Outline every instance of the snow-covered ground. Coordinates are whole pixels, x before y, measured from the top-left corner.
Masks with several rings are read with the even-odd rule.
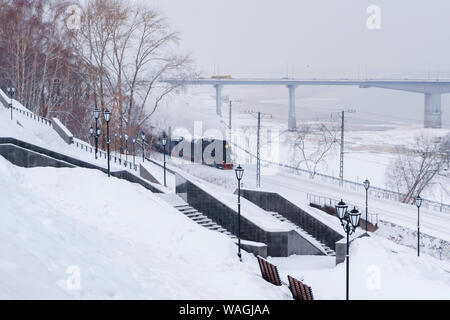
[[[0,299],[45,299],[49,298],[116,299],[283,299],[290,297],[287,292],[271,285],[260,278],[256,258],[245,252],[243,264],[237,260],[235,243],[227,236],[205,229],[183,215],[143,187],[114,178],[108,179],[106,175],[98,171],[78,168],[72,169],[39,168],[27,169],[16,167],[0,156],[0,192],[2,205],[0,231]]]
[[[388,240],[375,236],[356,239],[353,243],[350,250],[350,284],[349,289],[350,299],[450,299],[450,262],[441,261],[426,255],[417,258],[414,250],[395,244]],[[288,273],[298,279],[303,279],[305,283],[313,288],[313,293],[317,299],[345,299],[346,269],[345,262],[334,267],[332,257],[314,256],[305,257],[301,256],[291,256],[287,258],[269,258],[270,261],[279,267],[280,276],[285,279]]]
[[[130,299],[290,299],[287,287],[275,287],[261,279],[257,263],[252,255],[244,253],[244,262],[240,263],[236,257],[236,246],[228,237],[201,227],[140,186],[114,178],[109,179],[102,173],[89,169],[19,168],[0,158],[0,191],[2,204],[0,232],[2,258],[0,264],[0,297],[4,299],[56,298],[61,299]],[[355,240],[351,249],[351,299],[447,299],[450,295],[450,264],[425,255],[417,259],[413,250],[375,236],[372,240],[366,238]],[[316,299],[343,299],[345,291],[345,264],[334,266],[334,257],[310,256],[292,256],[288,258],[268,258],[278,266],[283,281],[288,273],[312,286]]]
[[[287,287],[275,287],[261,279],[257,261],[254,256],[244,253],[243,264],[237,260],[235,243],[227,236],[203,228],[173,208],[161,198],[137,184],[107,176],[100,171],[78,168],[19,168],[0,157],[0,199],[2,203],[0,231],[0,298],[7,299],[121,299],[291,299]],[[450,266],[448,261],[442,261],[424,254],[418,260],[414,249],[399,245],[379,236],[354,240],[351,249],[351,299],[448,299],[450,295]],[[345,263],[334,267],[334,257],[292,256],[287,258],[268,258],[278,266],[284,282],[288,273],[312,286],[316,299],[343,299],[345,295]],[[51,128],[19,115],[11,122],[5,109],[0,108],[0,136],[13,137],[63,153],[81,158],[80,152],[62,141]],[[339,198],[343,195],[341,189],[283,171],[263,176],[263,188],[279,191],[300,205],[307,205],[306,193],[311,192]],[[226,201],[232,206],[235,198],[231,195],[236,185],[234,171],[221,171],[211,167],[191,165],[177,165],[218,195],[227,192]],[[402,225],[413,228],[416,215],[413,207],[390,201],[371,199],[371,209]],[[423,232],[448,240],[449,216],[423,210]],[[245,165],[244,187],[254,188],[255,166]],[[345,191],[345,199],[362,205],[363,201],[361,194]],[[146,163],[146,167],[161,181],[163,172],[159,166]],[[174,188],[174,175],[168,174],[169,190]],[[87,160],[92,162],[92,155],[85,154]]]

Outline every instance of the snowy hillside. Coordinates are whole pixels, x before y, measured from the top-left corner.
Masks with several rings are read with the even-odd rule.
[[[2,258],[0,264],[0,299],[60,298],[131,299],[285,299],[289,297],[288,293],[265,282],[259,275],[258,264],[253,256],[245,254],[243,264],[236,257],[236,246],[230,238],[201,227],[184,216],[144,188],[115,178],[108,179],[106,175],[95,170],[42,168],[28,169],[15,167],[0,156],[0,191],[2,203],[0,233]],[[79,282],[74,279],[79,271]]]

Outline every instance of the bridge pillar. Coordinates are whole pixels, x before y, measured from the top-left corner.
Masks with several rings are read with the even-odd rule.
[[[424,128],[442,128],[441,111],[441,93],[425,93],[425,97],[424,120]]]
[[[288,130],[291,131],[295,131],[297,127],[296,124],[296,119],[295,100],[295,94],[296,86],[294,85],[288,85],[287,87],[289,90],[289,104],[288,123]]]
[[[216,114],[222,117],[222,91],[223,85],[217,85],[213,86],[216,88]]]

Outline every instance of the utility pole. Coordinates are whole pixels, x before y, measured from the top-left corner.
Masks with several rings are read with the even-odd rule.
[[[342,111],[341,118],[342,121],[341,126],[341,135],[340,154],[340,172],[339,176],[340,180],[340,185],[342,188],[343,184],[343,179],[344,161],[344,119],[345,113],[346,112]]]
[[[231,142],[231,138],[232,122],[232,101],[230,98],[229,105],[229,123],[228,128],[229,126],[228,131],[229,131],[228,138],[229,142],[228,140],[229,145]]]
[[[354,113],[357,111],[354,109],[348,109],[350,110],[333,113],[331,115],[333,118],[333,114],[337,114],[340,116],[341,120],[341,132],[340,151],[340,155],[339,174],[339,183],[341,187],[343,186],[344,172],[344,134],[345,116],[345,112],[350,113]]]
[[[261,114],[262,113],[258,112],[258,117],[257,136],[257,159],[256,178],[256,187],[259,188],[260,188],[261,184],[261,173],[260,154],[260,131],[261,123],[260,118]]]
[[[232,125],[232,100],[230,100],[229,103],[229,128],[231,131]]]

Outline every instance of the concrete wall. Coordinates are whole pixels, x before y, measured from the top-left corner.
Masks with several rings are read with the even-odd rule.
[[[267,258],[267,245],[254,244],[253,242],[249,241],[242,241],[241,239],[241,248],[246,251],[250,253],[252,253],[256,256],[258,256],[258,255],[264,258]],[[237,240],[236,239],[236,244],[238,244]]]
[[[241,215],[241,239],[263,243],[267,245],[267,255],[277,257],[284,257],[292,254],[307,255],[322,255],[323,253],[300,235],[297,231],[293,230],[276,232],[277,231],[267,231]],[[176,172],[176,193],[186,201],[191,206],[236,236],[238,232],[238,215],[237,211],[232,209],[184,177]]]
[[[48,166],[57,167],[80,167],[99,170],[107,174],[107,169],[94,165],[90,163],[49,150],[35,145],[12,138],[0,138],[0,154],[13,163],[13,164],[24,167]],[[143,179],[134,175],[128,171],[115,171],[111,172],[111,175],[118,178],[126,180],[133,183],[137,183],[149,190],[155,193],[161,193],[160,190]]]
[[[73,142],[73,135],[57,118],[53,118],[52,121],[52,127],[64,141],[68,144],[72,144]]]
[[[241,189],[241,195],[248,200],[252,202],[265,210],[269,211],[276,212],[288,219],[299,226],[314,237],[314,238],[323,243],[331,249],[335,250],[336,242],[343,238],[341,234],[320,221],[310,214],[292,203],[277,193],[253,190]]]
[[[3,97],[4,96],[0,94],[0,102],[5,108],[9,108],[9,102]]]
[[[59,168],[64,167],[75,167],[63,161],[57,160],[52,158],[33,151],[29,150],[10,144],[0,144],[0,154],[6,159],[15,165],[22,167],[30,168],[35,167],[55,167]]]
[[[156,179],[145,167],[140,164],[140,170],[139,168],[140,177],[141,177],[147,180],[157,184],[160,184]]]

